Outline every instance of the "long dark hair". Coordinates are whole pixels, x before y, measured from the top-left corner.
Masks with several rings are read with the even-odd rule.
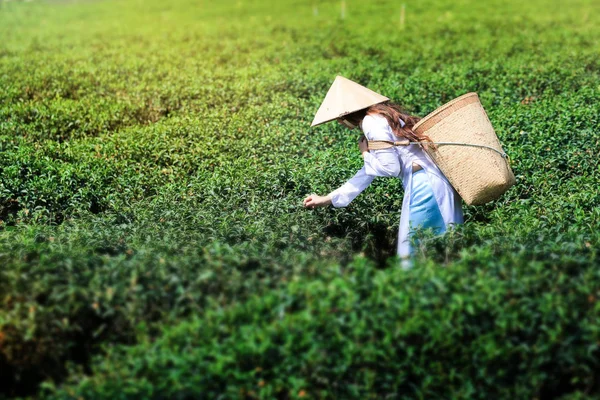
[[[416,133],[412,128],[422,118],[407,113],[398,105],[390,101],[385,102],[373,105],[368,108],[354,112],[342,117],[355,125],[359,125],[366,115],[371,115],[378,114],[385,117],[394,134],[400,138],[407,139],[412,142],[425,141],[431,141],[428,136]],[[405,123],[404,127],[401,126],[400,119]]]

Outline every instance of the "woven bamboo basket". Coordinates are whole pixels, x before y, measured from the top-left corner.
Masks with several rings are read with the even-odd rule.
[[[508,162],[508,158],[504,152],[490,121],[476,93],[467,93],[440,107],[419,121],[413,128],[415,132],[429,136],[432,142],[438,143],[435,150],[431,145],[424,144],[424,148],[465,202],[470,205],[483,204],[496,199],[515,183],[515,178]]]

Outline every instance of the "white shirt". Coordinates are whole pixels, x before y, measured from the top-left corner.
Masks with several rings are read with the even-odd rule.
[[[456,192],[436,165],[419,145],[414,144],[407,146],[396,146],[392,148],[379,150],[372,150],[364,154],[364,166],[349,180],[343,185],[329,194],[333,207],[345,207],[366,188],[367,188],[376,176],[391,177],[401,177],[404,189],[404,195],[398,237],[397,254],[403,258],[410,256],[409,228],[410,212],[410,201],[412,189],[412,163],[420,164],[426,172],[439,208],[447,228],[452,224],[463,223],[463,217],[460,197]],[[366,115],[362,122],[362,129],[368,140],[387,140],[394,141],[398,140],[384,116],[376,115]]]

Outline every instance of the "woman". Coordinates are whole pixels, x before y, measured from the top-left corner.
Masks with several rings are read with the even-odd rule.
[[[359,148],[364,160],[364,166],[346,183],[326,196],[310,195],[304,200],[304,207],[311,208],[333,205],[335,207],[345,207],[368,186],[376,176],[393,177],[400,177],[403,183],[404,195],[399,229],[397,253],[403,261],[404,268],[410,266],[408,259],[413,253],[410,236],[418,229],[431,228],[438,234],[444,233],[451,225],[463,222],[461,199],[435,164],[418,144],[369,151],[367,141],[383,140],[396,142],[400,139],[412,142],[430,141],[428,137],[418,134],[412,130],[419,118],[404,113],[398,105],[391,103],[389,99],[342,77],[337,77],[319,110],[312,126],[334,119],[351,129],[358,127],[365,133],[358,143]],[[333,114],[338,117],[330,118]]]

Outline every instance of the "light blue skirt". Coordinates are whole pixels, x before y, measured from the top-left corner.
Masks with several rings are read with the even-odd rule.
[[[409,225],[410,227],[409,236],[413,236],[415,231],[423,229],[431,229],[436,234],[442,234],[446,231],[446,227],[432,188],[427,175],[426,171],[423,169],[413,173],[412,179],[412,191],[410,201],[410,212]],[[411,254],[414,250],[411,245]]]

